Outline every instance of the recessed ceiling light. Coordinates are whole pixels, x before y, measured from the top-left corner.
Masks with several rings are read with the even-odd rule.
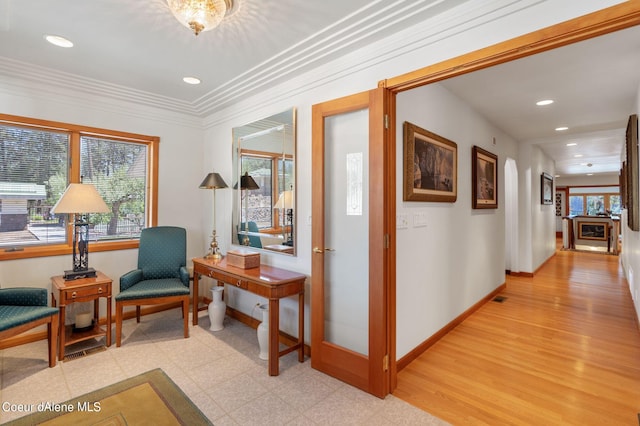
[[[564,126],[560,127],[555,128],[555,131],[564,131],[568,130],[568,127]]]
[[[587,176],[593,176],[593,173],[588,173]]]
[[[575,154],[574,156],[575,158],[579,158],[583,156],[582,154]]]
[[[554,103],[554,101],[549,99],[545,100],[543,100],[536,102],[536,105],[540,106],[544,106],[549,105],[553,103]]]
[[[184,76],[183,81],[188,84],[196,85],[201,83],[200,79],[199,79],[195,77],[185,77]]]
[[[45,40],[52,44],[57,46],[60,47],[68,48],[73,47],[74,44],[69,40],[65,38],[60,36],[50,35],[45,35]]]
[[[572,146],[577,146],[577,143],[568,143],[565,145],[569,147]]]

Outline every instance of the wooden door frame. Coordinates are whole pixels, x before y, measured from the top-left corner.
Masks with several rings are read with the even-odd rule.
[[[634,26],[640,25],[640,1],[629,1],[542,29],[484,48],[397,76],[379,81],[378,87],[388,89],[389,119],[390,140],[388,145],[394,148],[386,156],[391,162],[386,164],[388,174],[385,178],[395,197],[396,179],[395,146],[396,148],[396,98],[398,93],[478,70],[525,57]],[[388,226],[390,245],[389,255],[394,256],[389,260],[388,277],[388,318],[390,342],[389,349],[390,388],[391,393],[397,386],[396,335],[396,258],[395,201],[392,206],[386,206],[386,222],[393,220],[393,226]],[[421,352],[412,351],[411,355],[413,359],[438,340],[427,339],[429,344],[420,345]],[[440,332],[436,335],[445,335]]]

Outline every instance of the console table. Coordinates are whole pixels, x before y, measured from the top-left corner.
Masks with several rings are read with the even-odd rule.
[[[304,284],[306,279],[305,275],[282,269],[261,264],[258,268],[244,269],[227,265],[226,258],[219,260],[200,258],[194,258],[193,297],[194,314],[193,319],[193,326],[198,324],[198,297],[199,275],[207,276],[218,281],[218,285],[229,284],[266,298],[269,300],[269,350],[268,367],[269,375],[276,377],[279,373],[279,358],[297,349],[299,362],[304,362]],[[298,294],[299,307],[298,312],[298,336],[297,343],[281,351],[279,349],[279,299]]]

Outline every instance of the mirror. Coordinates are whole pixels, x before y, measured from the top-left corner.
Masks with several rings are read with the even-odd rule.
[[[233,129],[233,201],[232,244],[288,255],[296,255],[296,218],[295,193],[296,187],[295,164],[296,132],[296,112],[294,108]]]

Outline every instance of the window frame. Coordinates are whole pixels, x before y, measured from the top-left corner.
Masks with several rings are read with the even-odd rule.
[[[121,142],[129,142],[146,145],[148,150],[147,163],[147,193],[146,206],[147,216],[144,220],[148,227],[156,226],[158,214],[158,182],[159,146],[160,138],[156,136],[150,136],[120,131],[92,127],[39,119],[5,114],[0,114],[0,124],[39,130],[61,132],[69,134],[69,148],[68,183],[80,183],[80,158],[81,136],[96,137]],[[65,243],[36,246],[20,246],[18,250],[11,248],[0,249],[0,261],[72,254],[72,232],[67,231]],[[139,238],[126,239],[111,241],[92,241],[90,251],[95,252],[131,249],[139,248]],[[70,226],[67,222],[66,227]]]

